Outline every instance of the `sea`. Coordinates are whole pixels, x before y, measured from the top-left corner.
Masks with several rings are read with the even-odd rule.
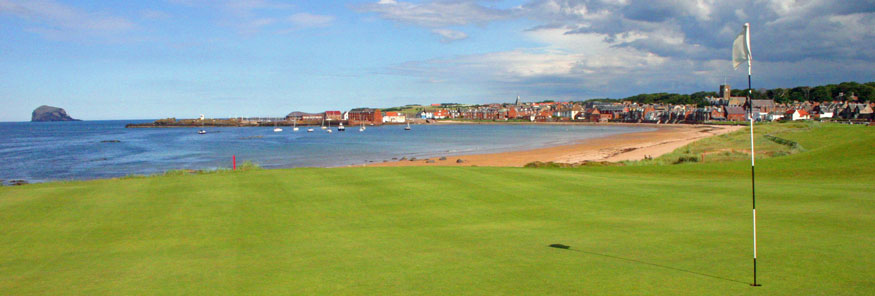
[[[117,121],[42,122],[0,122],[0,180],[24,180],[31,183],[64,180],[81,180],[157,174],[172,170],[188,169],[197,170],[227,169],[232,167],[232,157],[236,157],[237,165],[249,161],[265,168],[320,167],[338,167],[388,161],[405,157],[425,158],[469,154],[478,154],[532,149],[578,142],[584,140],[608,135],[652,130],[644,127],[569,125],[479,124],[432,124],[412,125],[408,132],[400,125],[369,126],[361,133],[358,126],[348,126],[346,131],[329,133],[317,127],[309,134],[304,126],[294,133],[291,127],[283,127],[283,132],[274,132],[272,127],[206,127],[208,134],[197,134],[198,128],[124,128],[127,123],[148,123],[154,120],[122,120]]]

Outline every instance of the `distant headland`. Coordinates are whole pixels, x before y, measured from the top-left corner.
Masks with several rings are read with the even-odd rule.
[[[37,108],[33,111],[32,116],[31,122],[42,122],[65,121],[80,121],[69,116],[63,108],[55,107],[44,105]]]

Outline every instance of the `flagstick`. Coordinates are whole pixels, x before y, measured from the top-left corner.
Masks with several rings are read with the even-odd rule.
[[[756,275],[756,256],[757,252],[756,243],[756,213],[755,190],[755,162],[754,139],[754,119],[752,99],[751,70],[751,66],[752,62],[750,57],[748,55],[748,104],[750,120],[751,155],[751,174],[752,196],[752,206],[753,228],[753,282],[752,286],[762,286],[757,284]],[[746,42],[749,48],[750,41],[749,38],[749,25],[745,23],[746,37]]]
[[[756,243],[757,243],[756,236],[756,211],[755,188],[755,166],[754,143],[754,138],[753,134],[754,122],[752,103],[751,77],[750,73],[748,77],[749,83],[749,92],[748,96],[750,112],[751,156],[751,176],[752,192],[753,236],[753,282],[752,286],[760,286],[756,280],[756,256],[757,252]]]

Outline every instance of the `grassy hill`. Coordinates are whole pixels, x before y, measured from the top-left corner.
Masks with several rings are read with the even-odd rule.
[[[757,161],[760,288],[751,288],[751,232],[749,161],[561,169],[430,167],[266,170],[43,184],[0,188],[0,294],[20,295],[111,294],[518,294],[809,295],[875,295],[875,195],[871,184],[875,173],[875,129],[857,126],[807,124],[791,128],[782,125],[758,130],[798,143],[805,150]],[[570,245],[569,251],[547,247],[555,243]]]

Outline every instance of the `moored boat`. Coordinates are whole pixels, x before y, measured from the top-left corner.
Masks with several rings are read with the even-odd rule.
[[[284,129],[280,128],[277,126],[278,122],[277,120],[274,121],[275,125],[275,128],[272,130],[275,132],[282,132],[283,130]]]

